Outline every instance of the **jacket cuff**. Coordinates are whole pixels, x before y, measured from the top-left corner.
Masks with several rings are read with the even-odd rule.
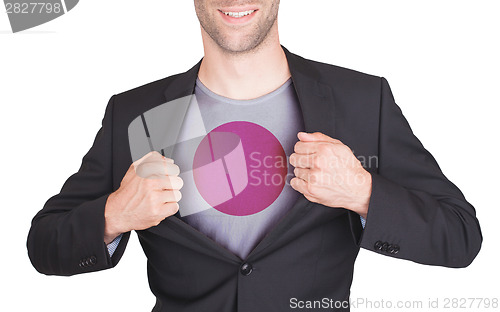
[[[372,193],[370,199],[368,211],[365,226],[360,236],[359,243],[360,247],[386,255],[396,256],[400,250],[400,237],[395,237],[392,228],[397,224],[402,222],[394,208],[405,202],[398,194],[401,187],[377,174],[372,174]],[[398,209],[400,213],[402,209]]]
[[[69,216],[72,221],[71,236],[68,243],[76,243],[76,246],[73,246],[73,261],[72,266],[74,266],[76,273],[82,273],[110,268],[112,264],[104,239],[104,231],[105,223],[104,212],[109,193],[94,200],[83,203],[78,207],[71,211]]]

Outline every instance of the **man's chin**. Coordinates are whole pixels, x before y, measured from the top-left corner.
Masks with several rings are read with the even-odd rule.
[[[244,54],[252,52],[257,50],[262,43],[262,41],[257,42],[254,40],[237,39],[233,38],[230,38],[227,40],[216,44],[225,52],[231,54]]]

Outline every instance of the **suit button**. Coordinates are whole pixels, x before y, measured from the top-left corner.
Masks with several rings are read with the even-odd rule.
[[[389,244],[387,248],[387,252],[391,254],[395,253],[394,252],[394,246],[391,244]]]
[[[79,266],[82,268],[86,267],[89,265],[86,263],[86,259],[81,259],[83,260],[80,260]]]
[[[381,250],[385,252],[387,251],[389,244],[386,242],[384,242],[381,247]]]
[[[398,245],[394,245],[393,248],[393,254],[397,254],[399,252],[400,248]]]
[[[91,265],[95,265],[97,261],[96,257],[95,256],[91,256],[89,259],[89,261]]]
[[[251,264],[249,263],[245,263],[240,267],[240,271],[242,275],[247,276],[251,274],[253,270],[253,268]]]
[[[382,246],[382,242],[381,241],[377,241],[374,245],[374,249],[377,250],[381,250]]]

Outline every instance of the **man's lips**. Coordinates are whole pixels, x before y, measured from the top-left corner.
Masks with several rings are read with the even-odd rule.
[[[240,24],[245,23],[252,19],[258,11],[258,9],[252,8],[223,8],[225,9],[220,9],[218,10],[222,17],[225,22],[232,24]]]

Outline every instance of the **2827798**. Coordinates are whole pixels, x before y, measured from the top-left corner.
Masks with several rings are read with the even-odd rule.
[[[57,14],[61,13],[63,9],[60,3],[32,3],[24,2],[22,3],[5,3],[6,13],[11,14]]]

